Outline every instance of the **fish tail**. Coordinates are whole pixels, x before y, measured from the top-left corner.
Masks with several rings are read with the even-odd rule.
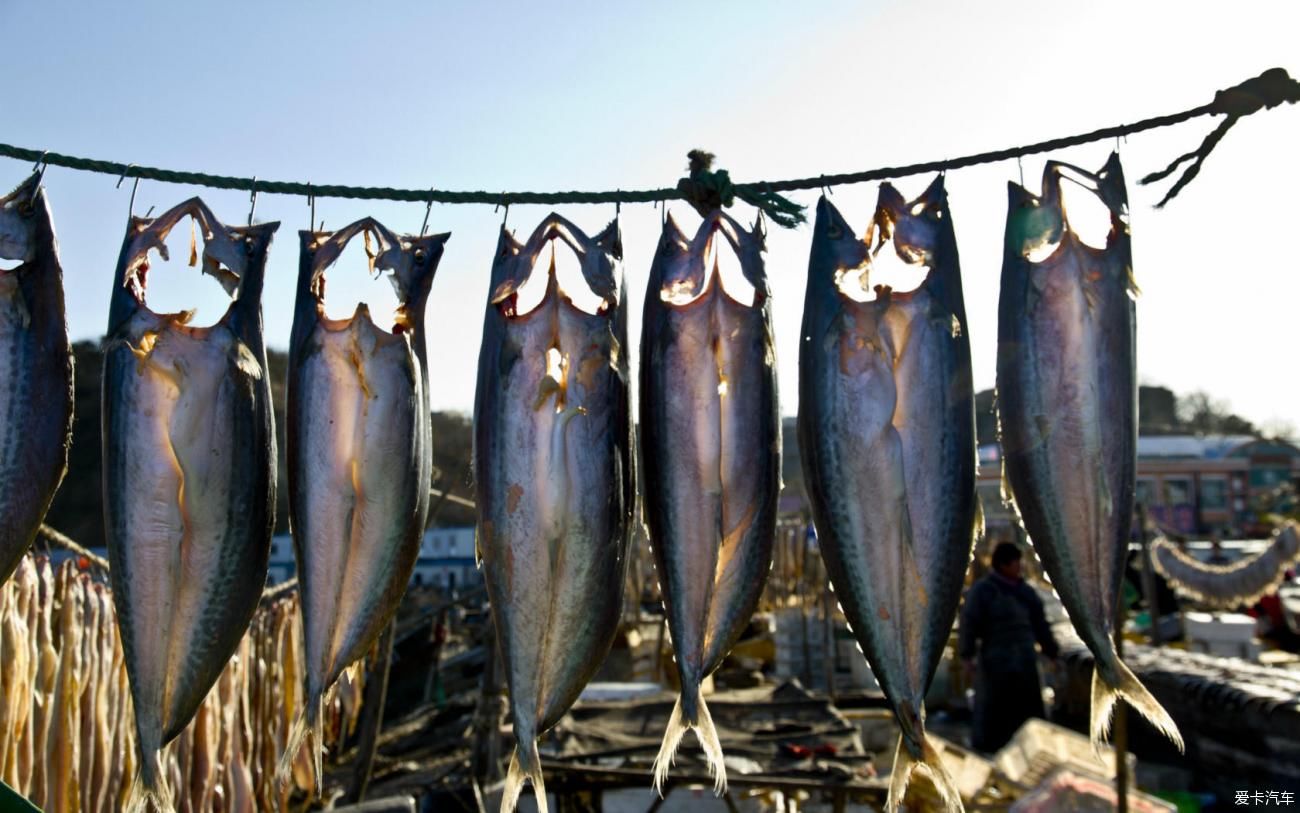
[[[958,789],[941,756],[925,734],[920,732],[921,759],[916,759],[906,746],[901,735],[897,746],[886,805],[886,811],[897,811],[904,797],[914,769],[920,767],[927,773],[940,797],[942,808],[947,813],[961,813],[964,809]]]
[[[1093,674],[1090,730],[1092,743],[1095,751],[1100,752],[1101,746],[1109,733],[1114,705],[1121,698],[1128,702],[1137,712],[1177,746],[1181,753],[1185,750],[1183,739],[1175,723],[1166,711],[1122,661],[1115,656],[1104,670],[1099,659]]]
[[[159,810],[168,813],[174,810],[174,801],[170,789],[167,785],[161,759],[161,752],[157,749],[142,749],[138,766],[130,784],[123,809],[127,813],[148,813],[152,810]]]
[[[714,780],[715,795],[721,796],[726,791],[727,783],[725,764],[719,738],[706,703],[700,695],[698,687],[685,690],[695,692],[690,698],[679,696],[672,712],[660,749],[653,766],[653,788],[663,797],[663,785],[685,733],[693,729],[707,759],[709,771]],[[684,711],[684,698],[687,705],[693,706],[696,713],[694,722],[690,721]]]
[[[510,762],[504,787],[499,813],[514,813],[525,781],[531,779],[538,813],[548,813],[547,797],[535,738],[530,737],[525,740],[518,741]]]
[[[319,696],[312,700],[311,696],[295,716],[289,732],[285,748],[277,765],[275,780],[278,785],[283,787],[291,781],[295,762],[310,737],[313,760],[315,791],[319,798],[322,794],[323,760],[323,717],[322,713],[323,697]]]

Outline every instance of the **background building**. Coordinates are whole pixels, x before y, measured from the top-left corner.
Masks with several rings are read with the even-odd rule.
[[[475,529],[472,525],[460,527],[434,528],[427,530],[421,543],[420,551],[410,584],[417,586],[427,585],[452,590],[476,586],[482,582],[481,572],[476,565],[475,552]],[[272,540],[268,581],[273,584],[292,578],[296,571],[292,540],[290,534],[277,534]]]

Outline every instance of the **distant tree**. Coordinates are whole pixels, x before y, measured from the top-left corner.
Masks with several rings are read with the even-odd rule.
[[[1142,385],[1139,389],[1139,429],[1142,434],[1168,434],[1178,431],[1178,423],[1177,408],[1178,400],[1173,391],[1165,387]]]
[[[1181,430],[1201,435],[1210,434],[1229,434],[1258,435],[1258,430],[1251,422],[1232,413],[1224,400],[1214,398],[1204,391],[1197,391],[1182,397],[1178,400],[1178,414]]]
[[[1294,443],[1300,439],[1300,433],[1293,422],[1280,418],[1273,418],[1262,424],[1260,428],[1261,436],[1272,439],[1282,440]]]

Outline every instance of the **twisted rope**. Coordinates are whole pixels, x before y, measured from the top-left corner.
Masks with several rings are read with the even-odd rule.
[[[720,178],[687,177],[673,187],[638,190],[529,192],[462,191],[365,186],[327,185],[305,182],[266,180],[168,169],[74,156],[0,143],[0,156],[33,162],[39,167],[49,165],[116,176],[209,187],[270,194],[425,203],[508,205],[517,204],[591,204],[652,203],[681,198],[695,204],[708,198],[731,199],[735,196],[756,204],[783,226],[803,221],[802,209],[776,193],[807,190],[958,169],[1038,154],[1180,124],[1205,115],[1228,116],[1197,150],[1179,157],[1167,169],[1141,179],[1145,185],[1168,176],[1185,160],[1193,162],[1158,205],[1163,206],[1194,178],[1206,156],[1237,120],[1260,110],[1300,100],[1300,85],[1281,68],[1273,68],[1236,86],[1217,92],[1212,102],[1180,112],[1050,140],[952,158],[845,173],[786,180],[731,183],[724,170],[715,172]]]

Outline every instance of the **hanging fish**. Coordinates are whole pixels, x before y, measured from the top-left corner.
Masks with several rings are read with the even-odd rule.
[[[1116,654],[1113,635],[1134,506],[1137,426],[1137,386],[1135,348],[1135,285],[1132,274],[1126,190],[1117,153],[1096,174],[1056,161],[1046,162],[1041,197],[1011,183],[1000,296],[997,386],[1005,484],[1031,540],[1079,636],[1094,656],[1090,733],[1098,748],[1108,732],[1114,702],[1121,697],[1182,749],[1178,726]],[[1089,188],[1109,210],[1111,226],[1104,249],[1087,246],[1072,230],[1061,197],[1062,177]]]
[[[909,202],[890,184],[882,184],[873,221],[861,240],[825,196],[819,201],[811,253],[801,341],[799,432],[803,466],[821,552],[842,610],[902,729],[892,772],[887,809],[897,810],[915,767],[924,766],[949,811],[962,809],[959,792],[926,734],[924,699],[952,629],[979,521],[975,487],[976,464],[975,417],[969,341],[957,249],[943,179],[940,175],[919,198]],[[925,277],[918,287],[905,293],[873,282],[873,262],[885,245]]]
[[[103,422],[105,521],[114,597],[134,706],[140,764],[125,808],[143,810],[149,802],[170,810],[172,801],[158,752],[187,726],[246,631],[265,583],[275,501],[275,442],[260,304],[267,249],[278,222],[231,228],[220,223],[202,201],[194,197],[155,219],[131,218],[116,272],[104,351]],[[164,240],[172,228],[188,215],[203,232],[202,271],[216,277],[234,298],[220,322],[205,328],[188,326],[191,312],[156,314],[145,302],[151,250],[168,257]]]
[[[345,668],[363,656],[396,613],[417,558],[428,512],[431,469],[431,434],[424,315],[430,287],[448,235],[398,235],[368,217],[334,233],[301,231],[301,261],[290,350],[287,395],[287,436],[290,516],[298,565],[306,665],[306,698],[280,763],[279,777],[286,779],[308,734],[312,735],[316,788],[320,793],[324,696]],[[354,237],[364,235],[374,271],[387,272],[400,302],[391,333],[376,326],[363,302],[349,319],[330,319],[324,313],[326,272]]]
[[[1173,585],[1179,593],[1192,599],[1224,610],[1243,605],[1251,606],[1264,596],[1273,593],[1286,577],[1287,570],[1300,560],[1300,524],[1291,521],[1274,533],[1267,548],[1255,555],[1226,565],[1207,564],[1197,560],[1163,537],[1151,543],[1150,559],[1156,571]]]
[[[500,808],[512,812],[525,780],[531,778],[539,809],[546,813],[546,798],[536,740],[570,708],[609,650],[620,616],[634,491],[626,331],[626,306],[620,270],[621,244],[617,220],[592,239],[562,217],[552,213],[522,245],[503,228],[493,266],[479,362],[475,408],[474,451],[478,513],[478,544],[509,690],[516,743]],[[553,252],[558,240],[576,253],[587,292],[567,291],[559,286]],[[529,278],[545,272],[545,293],[537,307],[521,313],[519,292]],[[548,243],[553,247],[549,271],[536,266]],[[574,303],[594,296],[601,301],[589,312]]]
[[[685,732],[694,730],[703,748],[719,795],[726,789],[726,772],[718,737],[699,685],[721,664],[752,617],[770,571],[780,482],[781,435],[769,290],[762,257],[765,243],[759,222],[750,232],[719,209],[705,218],[693,239],[688,240],[670,216],[665,222],[645,301],[641,350],[641,419],[645,512],[682,688],[654,765],[654,787],[660,790]],[[738,257],[744,282],[722,280],[717,255],[728,246]]]
[[[18,266],[0,272],[0,584],[7,580],[31,544],[66,470],[72,430],[73,394],[73,365],[65,316],[61,265],[51,216],[39,173],[33,175],[0,201],[0,259],[19,262]]]

